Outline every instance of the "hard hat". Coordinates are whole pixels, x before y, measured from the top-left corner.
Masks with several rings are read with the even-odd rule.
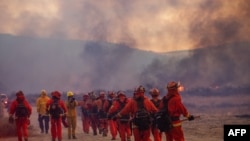
[[[136,93],[141,92],[145,93],[143,92],[145,92],[145,88],[144,87],[140,85],[140,86],[136,88]]]
[[[104,97],[105,96],[105,92],[103,91],[101,91],[99,95],[100,97]]]
[[[112,98],[113,97],[115,97],[115,92],[111,91],[109,91],[108,94],[108,96]]]
[[[61,94],[61,93],[57,91],[54,91],[51,93],[52,97],[60,98]]]
[[[21,91],[21,90],[17,92],[16,95],[17,96],[24,96],[23,91]]]
[[[72,91],[68,91],[67,94],[68,98],[69,97],[74,95]]]
[[[178,89],[178,88],[180,85],[179,81],[178,83],[177,83],[173,81],[169,82],[167,85],[167,89],[169,90],[173,90]]]
[[[125,96],[126,98],[126,94],[122,91],[118,91],[117,93],[117,97],[121,96]]]
[[[156,88],[152,88],[149,93],[153,96],[158,96],[160,93],[160,91]]]
[[[41,90],[41,95],[47,95],[47,93],[45,89]]]
[[[87,94],[83,94],[83,98],[89,98],[89,95]]]

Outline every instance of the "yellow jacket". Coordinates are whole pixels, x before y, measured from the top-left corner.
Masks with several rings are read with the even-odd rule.
[[[68,111],[67,114],[68,117],[76,117],[77,115],[76,107],[78,106],[78,103],[75,99],[74,101],[70,103],[69,101],[66,102],[66,106]]]
[[[51,99],[46,95],[48,94],[41,94],[39,98],[38,98],[36,102],[36,106],[38,114],[45,115],[46,115],[46,103]]]

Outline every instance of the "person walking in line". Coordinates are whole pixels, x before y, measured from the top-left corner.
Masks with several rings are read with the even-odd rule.
[[[184,135],[181,124],[180,117],[182,115],[185,117],[187,117],[189,121],[194,120],[194,116],[189,114],[189,113],[185,106],[183,105],[179,91],[180,84],[173,81],[172,81],[168,83],[166,89],[167,87],[167,92],[166,96],[163,97],[159,107],[159,109],[166,108],[171,119],[173,128],[172,128],[168,131],[165,132],[167,141],[184,141]]]
[[[156,113],[158,110],[150,100],[144,95],[145,91],[145,88],[142,86],[140,86],[136,88],[134,94],[134,98],[115,116],[119,118],[123,116],[124,115],[131,114],[133,118],[133,129],[134,141],[150,141],[150,133],[151,119],[150,115]]]
[[[9,114],[9,121],[10,123],[14,123],[14,120],[16,124],[16,128],[18,139],[18,141],[22,141],[23,137],[24,139],[24,141],[28,141],[28,126],[30,123],[30,122],[29,118],[32,112],[32,108],[29,103],[25,98],[24,94],[21,90],[16,93],[16,100],[15,100],[12,102],[11,102]]]
[[[114,120],[117,121],[118,128],[121,141],[131,141],[131,123],[131,118],[130,114],[124,115],[116,119],[112,119],[113,115],[119,112],[129,103],[129,99],[127,98],[125,93],[122,91],[118,91],[117,95],[118,99],[116,99],[110,109],[109,108],[108,117],[111,118],[114,122]],[[115,140],[115,138],[110,139],[113,140]]]
[[[93,131],[93,135],[96,136],[97,134],[97,129],[99,124],[98,115],[98,106],[96,104],[96,100],[98,100],[98,99],[94,93],[95,92],[91,92],[88,94],[90,98],[89,104],[88,102],[88,106],[90,110],[89,112],[90,116],[91,127]]]
[[[51,119],[51,129],[52,141],[55,141],[57,137],[58,139],[58,141],[62,141],[62,116],[63,116],[67,115],[67,109],[65,103],[60,99],[61,95],[61,93],[57,91],[54,91],[50,94],[52,95],[52,99],[49,100],[46,105],[47,112],[50,114]]]
[[[72,91],[68,91],[67,94],[68,99],[66,103],[67,111],[68,111],[67,113],[68,129],[68,139],[74,138],[72,139],[77,139],[75,133],[77,121],[77,116],[76,107],[78,106],[78,102],[76,101],[74,97],[74,93]]]
[[[118,133],[118,126],[116,120],[115,120],[110,117],[108,117],[108,119],[109,127],[112,138],[111,140],[115,140]],[[109,91],[108,94],[108,98],[109,106],[108,111],[111,109],[112,105],[116,102],[117,98],[115,92],[111,91]]]
[[[83,96],[83,100],[81,104],[82,117],[82,121],[83,131],[84,133],[89,134],[90,128],[90,120],[91,122],[90,117],[90,113],[91,105],[90,107],[91,103],[91,99],[90,99],[88,94],[84,94]]]
[[[161,99],[159,99],[160,92],[157,88],[153,88],[149,91],[149,95],[150,94],[152,98],[150,99],[151,101],[155,106],[158,110],[160,109],[158,109],[160,105]],[[156,118],[154,114],[152,114],[152,120],[151,131],[154,138],[154,141],[161,141],[161,134],[156,126],[156,121],[155,117]]]
[[[99,134],[101,134],[105,137],[107,136],[108,130],[108,120],[107,115],[109,104],[108,100],[106,98],[106,93],[103,91],[101,91],[99,95],[99,99],[95,101],[96,106],[97,104],[98,111],[99,127]]]
[[[47,94],[46,90],[42,90],[40,95],[36,102],[36,106],[38,115],[39,126],[41,130],[41,133],[45,133],[48,134],[49,126],[49,113],[47,113],[46,108],[46,104],[50,99],[47,95]]]

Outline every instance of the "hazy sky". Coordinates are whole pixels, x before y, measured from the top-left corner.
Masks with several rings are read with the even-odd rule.
[[[250,39],[250,0],[102,0],[104,1],[96,0],[1,0],[0,5],[0,33],[7,33],[15,35],[36,36],[42,37],[55,38],[106,41],[114,43],[122,43],[140,49],[161,52],[188,49],[237,41],[245,41]]]

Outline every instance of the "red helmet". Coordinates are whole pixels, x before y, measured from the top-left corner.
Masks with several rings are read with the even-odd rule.
[[[61,93],[57,91],[54,91],[51,93],[52,97],[60,98],[61,94]]]
[[[179,82],[177,83],[173,81],[169,82],[167,85],[167,89],[170,90],[176,90],[180,87],[180,83]]]
[[[17,92],[16,95],[17,96],[24,96],[23,90],[22,92],[21,90]]]
[[[160,91],[156,88],[152,88],[149,93],[153,96],[157,96],[160,95]]]

